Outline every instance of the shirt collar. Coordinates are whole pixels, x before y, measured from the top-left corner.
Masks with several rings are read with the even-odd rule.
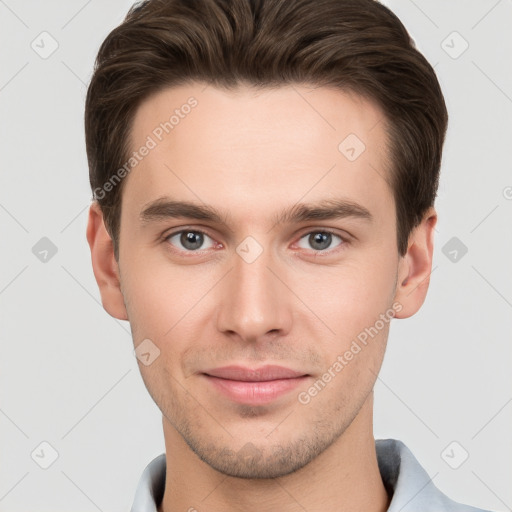
[[[436,488],[431,479],[412,453],[402,441],[391,439],[381,439],[375,441],[378,464],[382,479],[388,493],[392,498],[387,512],[440,512],[486,512],[480,509],[454,502]],[[131,512],[156,512],[164,494],[166,470],[166,457],[164,452],[151,461],[144,470],[137,487]]]

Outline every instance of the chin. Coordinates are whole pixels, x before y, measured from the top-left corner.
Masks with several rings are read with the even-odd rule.
[[[293,473],[303,468],[330,446],[338,436],[334,435],[321,437],[313,432],[310,436],[295,440],[285,445],[281,444],[260,446],[249,441],[236,451],[227,446],[220,446],[212,443],[207,445],[203,442],[197,443],[190,439],[185,439],[188,445],[199,458],[215,470],[227,476],[246,479],[272,479],[282,477]]]

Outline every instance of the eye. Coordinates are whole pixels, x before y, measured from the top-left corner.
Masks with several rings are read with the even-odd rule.
[[[341,236],[336,234],[329,231],[315,231],[309,233],[302,237],[299,241],[299,247],[307,249],[312,248],[316,251],[321,251],[341,245],[344,241]],[[333,237],[339,239],[339,243],[332,247],[330,247],[333,241]],[[305,244],[306,243],[310,245],[310,248],[300,244],[304,240],[306,240]]]
[[[179,249],[187,252],[196,251],[202,249],[208,249],[214,246],[213,240],[204,232],[197,230],[184,230],[170,234],[164,239]],[[206,246],[202,246],[205,242],[205,238],[210,239],[210,244]],[[178,244],[182,244],[180,248]]]

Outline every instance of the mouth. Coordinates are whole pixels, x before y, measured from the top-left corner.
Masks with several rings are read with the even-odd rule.
[[[210,385],[218,392],[235,402],[250,405],[260,405],[267,404],[290,392],[306,380],[310,375],[284,367],[272,365],[268,365],[258,368],[248,368],[240,366],[229,366],[208,370],[202,374]]]

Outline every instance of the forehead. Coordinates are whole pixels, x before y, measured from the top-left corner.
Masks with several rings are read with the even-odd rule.
[[[137,110],[132,127],[130,141],[132,150],[138,153],[137,160],[126,178],[125,191],[127,202],[139,211],[150,201],[167,194],[187,199],[221,206],[225,201],[249,215],[254,211],[291,201],[295,202],[307,195],[310,200],[344,196],[372,201],[389,201],[391,192],[386,181],[388,161],[384,114],[377,105],[357,95],[330,88],[293,85],[260,89],[243,85],[229,91],[208,85],[195,83],[164,89],[145,100]]]

